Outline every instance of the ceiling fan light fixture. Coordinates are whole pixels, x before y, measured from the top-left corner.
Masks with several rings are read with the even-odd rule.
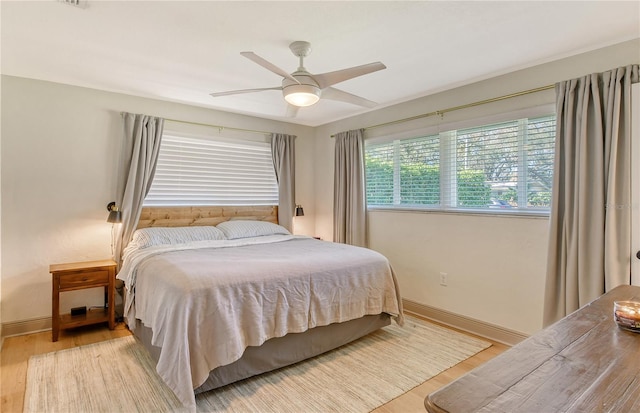
[[[284,98],[289,104],[300,107],[310,106],[318,102],[320,98],[321,91],[319,88],[312,85],[306,85],[302,84],[300,85],[292,85],[283,89]]]

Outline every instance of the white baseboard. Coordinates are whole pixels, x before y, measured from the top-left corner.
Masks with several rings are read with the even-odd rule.
[[[512,346],[529,337],[522,333],[478,320],[463,316],[444,310],[415,302],[407,299],[403,299],[403,304],[405,310],[448,326],[499,342]],[[3,337],[22,335],[51,329],[51,317],[43,317],[34,319],[5,323],[3,323],[1,332]]]
[[[403,299],[403,305],[405,310],[434,321],[464,331],[501,343],[512,346],[529,337],[528,335],[512,330],[471,318],[440,309],[405,299]]]
[[[33,333],[52,329],[52,324],[51,317],[42,317],[33,319],[4,323],[2,325],[2,338]]]

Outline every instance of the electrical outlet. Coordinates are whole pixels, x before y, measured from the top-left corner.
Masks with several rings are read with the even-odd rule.
[[[443,286],[447,286],[448,284],[448,274],[443,272],[440,272],[440,285]]]

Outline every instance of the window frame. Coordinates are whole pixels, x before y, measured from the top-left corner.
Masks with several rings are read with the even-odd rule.
[[[424,205],[397,204],[391,205],[375,205],[367,204],[367,211],[380,211],[459,214],[476,215],[516,216],[549,218],[551,208],[515,208],[511,209],[489,208],[461,208],[456,205],[457,201],[456,192],[450,187],[457,187],[455,166],[456,146],[455,132],[462,130],[505,122],[519,121],[518,126],[522,128],[522,120],[550,116],[555,116],[555,107],[552,103],[524,109],[468,119],[415,129],[392,134],[373,137],[365,140],[365,154],[368,145],[382,144],[391,142],[438,135],[440,139],[440,204],[436,206]],[[526,164],[525,139],[527,134],[518,133],[518,169]],[[517,189],[519,200],[522,193],[527,191],[526,177],[517,181]],[[394,202],[398,199],[395,194],[400,192],[399,175],[396,171],[394,175]],[[394,170],[399,169],[399,165],[394,158]],[[447,173],[448,177],[443,178],[443,173]]]

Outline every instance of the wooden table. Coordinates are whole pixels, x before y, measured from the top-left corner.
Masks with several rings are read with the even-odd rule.
[[[640,412],[640,334],[620,329],[613,320],[613,302],[627,300],[640,301],[640,286],[619,286],[596,300],[522,342],[493,359],[425,398],[425,407],[429,413],[459,413],[478,412],[505,413],[528,412],[537,413],[570,412]]]

